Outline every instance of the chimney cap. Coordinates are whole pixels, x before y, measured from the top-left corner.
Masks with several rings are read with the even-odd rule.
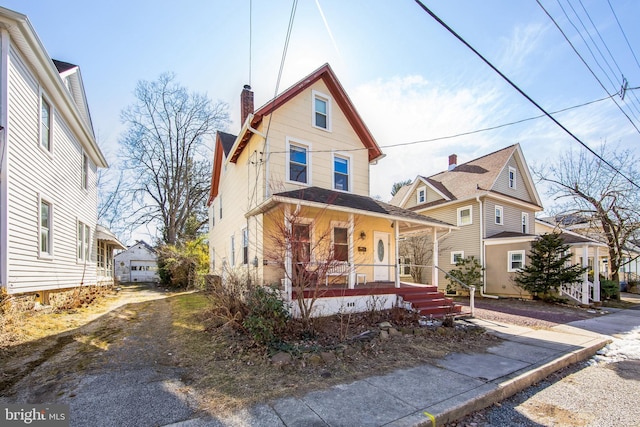
[[[249,84],[245,84],[243,87],[243,89],[247,90],[251,90],[251,86]]]

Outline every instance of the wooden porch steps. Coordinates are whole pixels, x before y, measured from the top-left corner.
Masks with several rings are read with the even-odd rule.
[[[411,303],[413,309],[417,310],[422,315],[437,318],[442,318],[449,315],[459,316],[463,314],[461,305],[455,303],[451,298],[445,297],[444,293],[438,291],[436,286],[425,286],[413,288],[400,288],[398,294],[406,302]]]

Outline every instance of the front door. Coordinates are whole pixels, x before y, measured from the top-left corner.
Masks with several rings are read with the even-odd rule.
[[[389,263],[390,255],[389,257],[390,247],[390,234],[382,232],[374,232],[374,281],[389,281],[389,274],[390,270]]]

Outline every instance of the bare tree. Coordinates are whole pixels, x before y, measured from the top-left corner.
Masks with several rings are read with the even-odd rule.
[[[423,272],[430,261],[432,264],[432,239],[430,235],[426,234],[405,236],[400,242],[399,247],[399,254],[405,258],[410,260],[410,274],[415,283],[423,283]]]
[[[598,238],[608,245],[609,261],[611,280],[619,281],[619,270],[625,253],[625,249],[638,233],[640,229],[640,192],[634,183],[640,183],[640,174],[638,170],[638,158],[629,150],[617,150],[602,144],[598,151],[599,156],[607,161],[614,169],[597,157],[585,150],[578,152],[570,151],[560,156],[556,162],[534,169],[533,173],[540,180],[549,184],[547,193],[560,203],[557,210],[564,212],[571,212],[583,221],[589,221],[588,228],[592,237]]]
[[[188,232],[192,234],[193,222],[199,228],[208,223],[205,204],[210,185],[211,153],[207,148],[207,140],[215,130],[224,128],[229,121],[227,104],[221,102],[213,103],[203,94],[189,93],[186,88],[177,83],[173,73],[163,73],[156,82],[139,81],[135,90],[136,102],[121,112],[121,119],[128,127],[121,139],[121,153],[126,170],[130,173],[132,210],[129,222],[138,225],[154,225],[161,230],[163,243],[174,244],[184,236],[186,226],[191,221]]]
[[[126,216],[126,210],[124,206],[126,197],[123,171],[118,171],[114,169],[99,169],[97,178],[98,198],[98,223],[108,228],[120,238],[126,241],[131,231],[124,219]]]

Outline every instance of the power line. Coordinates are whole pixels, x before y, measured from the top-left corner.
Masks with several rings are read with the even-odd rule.
[[[414,0],[422,9],[455,37],[471,50],[491,68],[523,96],[544,114],[576,141],[614,171],[619,174],[634,186],[640,189],[640,185],[637,184],[617,169],[593,150],[558,121],[549,113],[514,83],[481,54],[434,13],[419,0]],[[538,0],[536,1],[540,4]]]
[[[593,71],[571,42],[565,32],[564,32],[556,21],[544,7],[539,0],[535,0],[538,4],[560,32],[576,54],[591,73],[596,80],[601,86],[608,95],[609,93],[605,86]],[[640,131],[633,121],[616,101],[613,97],[612,99],[616,105],[629,121],[640,135]],[[582,144],[582,141],[577,140]],[[597,153],[593,152],[594,156]]]
[[[607,1],[608,3],[617,23],[620,30],[628,46],[631,53],[635,60],[635,61],[639,68],[640,68],[640,63],[637,58],[633,49],[626,35],[616,14],[610,1],[608,0]]]

